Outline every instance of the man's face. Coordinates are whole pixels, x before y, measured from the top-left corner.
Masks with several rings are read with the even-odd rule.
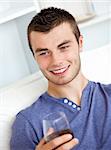
[[[76,39],[74,35],[71,27],[69,23],[64,23],[54,28],[49,32],[48,33],[38,32],[34,32],[36,31],[31,32],[30,36],[32,48],[34,52],[35,58],[40,68],[40,69],[44,75],[48,80],[50,83],[58,85],[63,85],[68,83],[72,81],[78,74],[80,70],[80,61],[79,50],[82,44],[82,40],[81,39],[79,46]]]

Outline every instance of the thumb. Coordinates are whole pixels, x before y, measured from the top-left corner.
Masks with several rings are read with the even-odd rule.
[[[54,129],[53,128],[49,128],[45,136],[47,136],[53,133],[54,131]]]
[[[36,147],[36,149],[34,150],[37,150],[46,143],[45,139],[43,138],[42,138]]]

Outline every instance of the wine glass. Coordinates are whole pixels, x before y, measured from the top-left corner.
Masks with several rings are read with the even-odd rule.
[[[52,140],[57,137],[65,134],[71,134],[73,139],[73,136],[74,138],[73,132],[72,132],[67,118],[65,114],[66,113],[59,111],[61,112],[56,112],[46,115],[43,119],[43,130],[45,141],[48,142],[51,140]]]

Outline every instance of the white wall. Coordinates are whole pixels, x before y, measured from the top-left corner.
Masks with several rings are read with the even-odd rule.
[[[111,0],[91,0],[93,3],[94,8],[96,12],[98,15],[106,13],[108,14],[110,10],[111,12]]]
[[[21,78],[29,74],[29,69],[24,55],[24,51],[20,40],[18,31],[16,25],[14,21],[11,21],[9,25],[5,24],[5,23],[0,25],[0,87],[4,86],[11,83],[12,82]],[[12,35],[13,32],[13,37]]]
[[[100,0],[92,0],[94,9],[96,14],[96,17],[90,21],[89,22],[90,25],[87,25],[87,22],[85,27],[85,24],[84,27],[80,28],[84,38],[84,50],[92,50],[108,44],[111,42],[111,0],[102,1]],[[95,21],[93,22],[93,20],[97,20]],[[98,18],[98,20],[95,19]],[[108,19],[106,18],[109,17]],[[91,21],[92,23],[90,23]],[[99,20],[101,21],[98,21]]]
[[[84,38],[84,50],[91,50],[101,47],[110,43],[111,41],[111,19],[109,20],[108,18],[108,20],[100,22],[96,24],[96,23],[86,27],[82,28],[80,28],[80,30]]]
[[[35,11],[33,12],[28,14],[24,16],[22,16],[16,19],[16,23],[20,38],[22,44],[26,59],[29,69],[29,72],[32,73],[36,72],[36,70],[38,70],[37,64],[36,63],[33,57],[32,53],[29,48],[27,40],[27,26],[32,18],[33,15],[34,17],[36,13]]]

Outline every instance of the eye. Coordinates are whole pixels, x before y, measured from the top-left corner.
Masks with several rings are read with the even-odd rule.
[[[46,55],[46,52],[42,52],[38,55]]]
[[[59,49],[64,50],[69,48],[69,45],[65,45],[67,46],[63,46]]]
[[[49,55],[49,52],[47,51],[43,51],[39,53],[40,56],[44,56]]]

